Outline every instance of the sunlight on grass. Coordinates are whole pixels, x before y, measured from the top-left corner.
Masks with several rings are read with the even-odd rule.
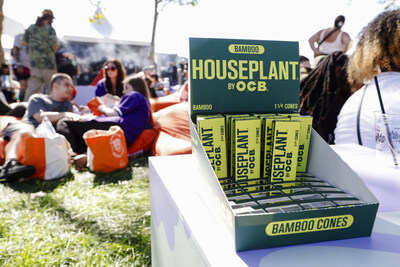
[[[0,266],[56,266],[63,265],[86,266],[151,266],[150,229],[150,208],[147,157],[143,156],[130,161],[129,167],[109,174],[96,174],[88,172],[77,172],[74,168],[69,176],[53,181],[28,181],[9,184],[0,184]]]

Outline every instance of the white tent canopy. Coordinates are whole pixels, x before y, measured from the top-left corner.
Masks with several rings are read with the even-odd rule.
[[[23,24],[13,19],[6,16],[4,16],[3,23],[3,30],[2,34],[9,35],[13,37],[20,33],[23,33],[25,29],[24,30]]]
[[[3,29],[1,38],[3,48],[7,49],[11,49],[13,45],[14,39],[14,37],[18,34],[23,33],[25,29],[24,30],[23,24],[17,21],[6,16],[4,16],[3,23]]]

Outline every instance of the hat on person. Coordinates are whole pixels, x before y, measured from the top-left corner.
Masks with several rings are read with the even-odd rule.
[[[40,16],[41,18],[46,17],[55,19],[54,15],[53,14],[52,10],[48,9],[44,9],[41,14]]]

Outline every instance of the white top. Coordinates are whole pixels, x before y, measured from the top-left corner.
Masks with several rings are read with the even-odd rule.
[[[14,46],[18,48],[19,48],[19,54],[20,60],[21,61],[17,62],[16,58],[12,57],[12,64],[19,64],[24,66],[28,68],[30,68],[30,60],[29,55],[27,49],[27,45],[23,44],[23,34],[17,34],[19,35],[15,36],[14,42]]]
[[[334,42],[329,42],[325,40],[322,44],[319,45],[319,51],[324,54],[330,54],[337,51],[344,51],[346,47],[345,46],[342,42],[341,39],[343,32],[342,33],[339,29],[339,33],[337,37]],[[323,40],[325,33],[327,30],[328,29],[324,29],[321,33],[319,42]]]
[[[371,80],[368,84],[357,91],[345,102],[338,116],[336,128],[334,132],[335,136],[335,144],[346,144],[353,143],[358,144],[357,133],[357,113],[363,92],[365,91],[364,99],[363,99],[360,116],[360,130],[362,143],[363,145],[371,148],[375,148],[375,126],[374,111],[381,111],[377,92],[374,80]],[[377,76],[383,102],[386,113],[400,113],[400,72],[384,72]]]

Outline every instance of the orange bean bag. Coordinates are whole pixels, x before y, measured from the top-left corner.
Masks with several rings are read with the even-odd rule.
[[[130,146],[128,148],[128,156],[134,156],[138,154],[144,153],[151,149],[151,155],[156,156],[176,155],[183,154],[190,154],[191,152],[190,134],[188,109],[189,105],[187,102],[179,102],[179,104],[170,105],[170,106],[162,109],[157,112],[153,113],[154,124],[153,129],[148,129],[142,132],[135,142]]]
[[[160,156],[184,154],[192,154],[190,138],[189,117],[189,102],[180,102],[180,103],[165,108],[153,114],[154,124],[154,129],[158,131],[159,133],[154,142],[151,151],[153,156]]]
[[[150,98],[151,111],[156,112],[172,105],[174,105],[180,103],[182,103],[181,102],[177,93],[173,93],[175,94],[166,95],[166,96]]]
[[[150,150],[153,144],[153,142],[159,133],[157,130],[153,129],[145,129],[139,136],[135,141],[133,144],[128,147],[128,156],[134,156],[139,154],[144,153]]]

